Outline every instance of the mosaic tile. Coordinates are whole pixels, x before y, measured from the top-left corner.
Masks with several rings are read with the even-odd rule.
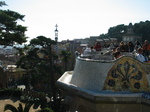
[[[110,70],[107,76],[107,80],[106,78],[105,83],[103,90],[121,91],[126,91],[137,92],[146,91],[150,91],[150,89],[146,74],[146,73],[141,66],[145,66],[141,64],[140,65],[138,61],[133,58],[128,57],[124,57],[119,61],[117,61],[113,67]]]

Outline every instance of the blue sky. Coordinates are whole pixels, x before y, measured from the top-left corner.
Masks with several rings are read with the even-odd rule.
[[[29,40],[38,36],[42,35],[50,38],[53,39],[55,38],[54,32],[55,28],[55,25],[58,24],[58,28],[59,32],[58,37],[58,41],[65,40],[69,39],[70,40],[78,38],[84,38],[92,36],[97,36],[103,33],[107,33],[107,32],[109,28],[117,25],[122,24],[128,25],[130,22],[134,24],[134,23],[138,23],[142,21],[150,20],[150,0],[4,0],[8,6],[4,6],[1,8],[5,9],[9,9],[17,12],[21,14],[25,15],[24,22],[20,22],[18,23],[28,27],[28,32],[27,30],[26,34],[29,38]]]

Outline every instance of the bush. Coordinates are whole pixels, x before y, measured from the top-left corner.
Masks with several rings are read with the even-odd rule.
[[[14,89],[14,91],[13,96],[16,97],[21,97],[22,93],[22,90],[18,89]]]
[[[0,96],[11,96],[9,95],[16,97],[20,97],[22,95],[22,91],[19,89],[8,88],[0,90]]]

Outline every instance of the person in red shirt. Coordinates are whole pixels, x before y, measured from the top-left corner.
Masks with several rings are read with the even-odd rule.
[[[101,51],[101,46],[100,42],[97,42],[95,46],[94,47],[95,50],[97,51]]]
[[[149,57],[149,49],[148,51],[149,47],[149,43],[148,40],[145,40],[143,46],[142,45],[143,50],[143,54],[145,57]]]

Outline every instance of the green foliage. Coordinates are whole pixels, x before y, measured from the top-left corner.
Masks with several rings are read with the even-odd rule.
[[[67,70],[68,62],[71,58],[71,52],[65,51],[67,50],[62,50],[60,53],[61,57],[62,55],[62,61],[63,59],[65,71]]]
[[[122,40],[122,34],[126,33],[126,28],[128,27],[123,24],[122,24],[120,25],[119,25],[112,27],[109,28],[108,33],[107,35],[109,36],[107,37],[116,38],[120,41]]]
[[[22,68],[25,69],[26,69],[26,73],[23,78],[26,86],[30,86],[28,85],[31,84],[33,88],[33,90],[37,91],[41,91],[49,93],[53,98],[54,102],[53,107],[54,110],[56,110],[58,106],[57,107],[58,103],[56,101],[56,96],[57,96],[56,92],[57,90],[55,87],[55,80],[56,82],[54,75],[59,73],[62,74],[62,71],[60,66],[56,63],[58,58],[58,57],[52,49],[52,46],[56,44],[56,42],[50,39],[43,36],[39,36],[31,40],[29,46],[30,44],[31,49],[29,49],[26,55],[22,56],[18,62],[17,61],[17,66]]]
[[[150,41],[150,21],[141,22],[143,21],[139,22],[141,23],[135,23],[134,26],[134,32],[137,34],[142,35],[143,39],[143,41],[146,40]]]
[[[47,38],[44,36],[39,36],[35,38],[30,41],[30,45],[34,46],[38,46],[36,45],[41,46],[44,48],[47,47],[51,45],[55,45],[56,43],[56,41],[49,39],[51,38]]]
[[[56,42],[50,39],[43,36],[38,36],[30,41],[30,45],[31,49],[29,49],[26,55],[22,56],[18,62],[16,63],[18,67],[22,68],[26,70],[26,73],[23,78],[25,85],[28,85],[30,82],[34,89],[38,90],[39,88],[44,89],[45,89],[46,91],[47,87],[51,87],[48,85],[50,85],[51,75],[50,76],[51,71],[55,73],[62,74],[62,72],[61,67],[54,63],[54,61],[58,59],[58,56],[51,50],[51,46],[56,44]]]
[[[0,1],[0,7],[8,5],[4,2],[6,1]]]
[[[47,108],[42,109],[40,112],[54,112],[52,109],[47,107]]]
[[[62,56],[62,60],[65,61],[65,62],[70,60],[71,56],[71,52],[65,51],[67,50],[62,50],[60,54]]]
[[[25,37],[25,31],[27,31],[27,28],[21,25],[17,24],[18,19],[19,20],[23,21],[24,15],[22,15],[14,11],[8,10],[1,10],[0,8],[0,45],[5,45],[5,46],[9,45],[13,45],[15,43],[21,44],[27,41],[27,39],[26,41],[27,37]],[[4,1],[3,3],[1,0],[0,5],[1,6],[6,5]]]
[[[142,37],[143,42],[145,40],[146,40],[150,41],[150,37],[149,39],[150,35],[150,20],[149,22],[148,20],[144,22],[142,21],[138,23],[136,23],[133,25],[133,29],[135,34],[133,35],[141,35]],[[116,38],[119,40],[117,41],[122,41],[122,35],[126,34],[127,32],[127,27],[130,25],[126,25],[123,24],[115,26],[114,27],[110,27],[107,34],[100,35],[102,39],[103,38],[108,37],[112,38]]]
[[[20,97],[22,95],[22,91],[19,89],[8,88],[0,90],[0,96],[11,96],[9,95],[16,97]]]
[[[14,89],[13,94],[14,97],[20,97],[22,94],[22,90],[18,89]]]
[[[107,34],[100,34],[100,38],[107,38],[108,37]]]

